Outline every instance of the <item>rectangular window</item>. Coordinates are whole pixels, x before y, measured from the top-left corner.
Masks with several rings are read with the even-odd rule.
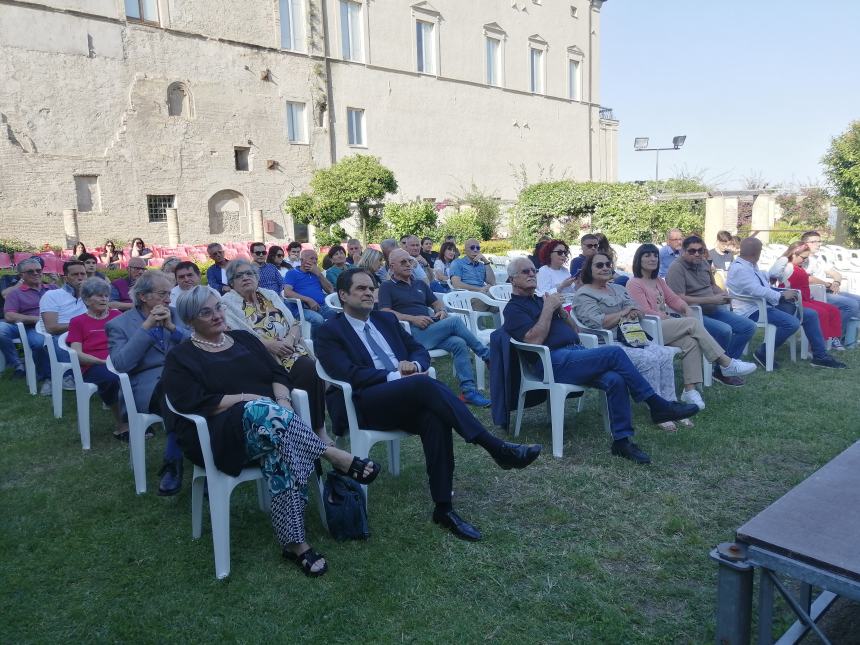
[[[501,40],[494,38],[488,36],[486,39],[486,70],[487,84],[493,86],[501,86]]]
[[[580,100],[581,93],[580,92],[580,62],[576,60],[569,60],[569,98],[573,100]]]
[[[101,212],[99,184],[98,186],[98,176],[79,175],[74,177],[76,192],[77,211],[82,213],[89,212]]]
[[[307,143],[305,123],[305,103],[287,102],[287,129],[288,141],[292,143]]]
[[[250,148],[246,147],[234,147],[234,154],[235,170],[245,172],[250,171]]]
[[[304,31],[304,23],[303,6],[304,0],[279,0],[280,14],[281,38],[281,48],[297,51],[305,51],[304,40],[305,36]]]
[[[543,72],[544,58],[544,51],[530,46],[530,92],[541,94],[544,92],[544,76]]]
[[[175,195],[147,195],[147,203],[149,223],[166,222],[166,208],[175,208]]]
[[[148,22],[158,23],[158,13],[157,0],[125,0],[125,8],[127,18]]]
[[[340,0],[340,17],[342,57],[346,60],[359,61],[363,61],[362,30],[361,19],[362,4],[349,0]]]
[[[435,74],[435,39],[434,24],[428,22],[416,20],[416,41],[417,63],[417,71],[422,73]]]
[[[348,126],[348,144],[352,146],[366,146],[364,124],[364,109],[359,109],[347,108]]]

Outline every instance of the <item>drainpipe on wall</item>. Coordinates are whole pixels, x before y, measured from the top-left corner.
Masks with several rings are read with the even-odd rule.
[[[589,85],[588,108],[588,157],[589,181],[593,181],[593,78],[593,37],[592,33],[593,27],[593,22],[592,18],[594,9],[592,4],[589,2],[588,25],[588,69]]]
[[[335,133],[334,104],[333,89],[331,74],[330,52],[328,27],[327,6],[326,0],[320,0],[322,23],[323,43],[325,63],[326,83],[327,116],[329,128],[330,162],[333,165],[337,160]]]

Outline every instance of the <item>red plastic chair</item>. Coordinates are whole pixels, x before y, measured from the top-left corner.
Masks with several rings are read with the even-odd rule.
[[[158,257],[153,257],[148,260],[148,266],[151,268],[160,268],[164,263],[164,258]]]
[[[34,254],[29,252],[14,252],[14,264],[16,265],[27,258],[34,257]]]
[[[44,272],[57,275],[62,273],[62,269],[63,263],[60,258],[56,257],[53,253],[44,253],[39,255],[43,259],[44,265]]]
[[[9,254],[4,252],[0,252],[0,269],[7,269],[12,268],[12,262]]]

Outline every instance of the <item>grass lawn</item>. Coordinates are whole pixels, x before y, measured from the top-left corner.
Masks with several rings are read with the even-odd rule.
[[[483,451],[456,439],[455,508],[484,532],[482,543],[463,543],[430,522],[431,507],[419,441],[405,441],[399,479],[384,472],[370,488],[370,540],[338,543],[324,535],[312,504],[308,514],[309,542],[328,556],[331,572],[319,579],[309,579],[280,557],[267,516],[257,510],[253,484],[242,485],[233,496],[231,530],[232,574],[225,582],[216,580],[207,518],[202,540],[191,540],[189,462],[181,494],[163,499],[154,494],[164,441],[161,433],[147,443],[148,494],[136,496],[125,446],[111,438],[109,415],[93,403],[92,450],[83,453],[77,433],[73,393],[65,393],[65,418],[54,420],[49,399],[27,395],[23,382],[0,378],[0,517],[0,643],[87,642],[326,642],[713,643],[716,567],[707,555],[713,544],[733,538],[733,530],[855,441],[860,427],[860,350],[838,355],[853,368],[842,372],[789,363],[786,349],[780,352],[782,369],[769,375],[759,369],[740,391],[714,384],[704,395],[708,408],[695,418],[696,427],[669,436],[649,423],[644,406],[636,406],[637,440],[651,455],[655,465],[644,467],[610,456],[594,393],[579,416],[569,402],[563,460],[551,457],[549,428],[543,405],[526,412],[522,440],[544,443],[543,457],[525,471],[500,471]],[[442,360],[437,373],[449,380],[451,368]],[[783,628],[790,620],[783,609],[777,618]]]

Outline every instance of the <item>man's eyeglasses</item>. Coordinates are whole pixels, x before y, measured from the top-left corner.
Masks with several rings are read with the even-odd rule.
[[[470,245],[468,248],[473,251],[480,251],[481,247],[480,245]]]
[[[240,279],[246,277],[254,277],[255,275],[254,271],[248,270],[244,270],[246,271],[241,271],[234,274],[233,278],[236,279]]]
[[[555,250],[551,253],[559,254],[557,255],[564,256],[569,256],[569,251],[567,250]]]
[[[26,270],[21,272],[22,274],[35,275],[39,275],[43,273],[43,269],[29,269],[31,270]]]
[[[213,308],[204,308],[199,311],[196,317],[201,320],[210,320],[217,313],[223,312],[226,308],[225,304],[220,302]]]
[[[262,256],[266,255],[267,252],[264,250],[262,251],[253,251],[253,254],[256,256]]]
[[[537,273],[536,269],[532,268],[525,268],[527,269],[523,269],[518,272],[522,275],[534,275]]]
[[[141,272],[145,270],[145,267],[139,266],[128,266],[128,270],[131,271],[141,271]]]
[[[170,291],[153,291],[148,294],[153,295],[160,299],[163,299],[170,295]]]
[[[600,243],[586,243],[582,245],[582,246],[589,249],[594,248],[594,249],[598,248],[599,244]]]
[[[613,263],[611,262],[596,262],[593,264],[593,268],[600,269],[606,268],[611,269],[613,268]]]
[[[690,255],[704,255],[705,251],[706,250],[702,247],[692,248],[693,247],[686,249],[686,253]]]

